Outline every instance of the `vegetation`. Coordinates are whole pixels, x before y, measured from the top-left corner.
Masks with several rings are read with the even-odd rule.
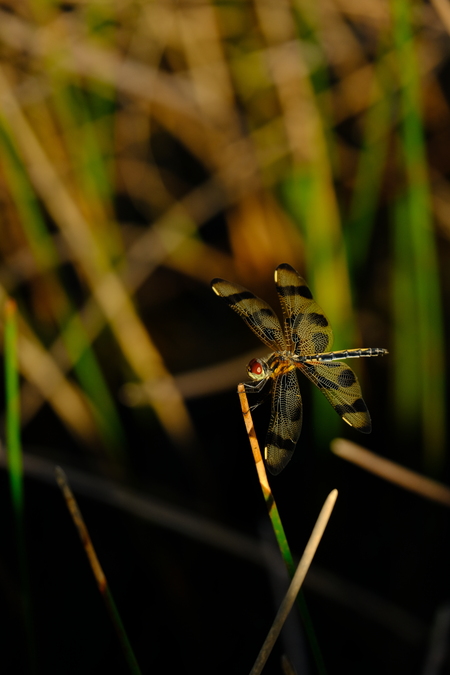
[[[3,423],[9,470],[0,474],[1,523],[0,586],[3,647],[0,660],[4,672],[131,672],[89,569],[55,480],[54,465],[62,466],[77,499],[131,645],[142,672],[249,673],[288,585],[257,481],[235,390],[250,358],[264,353],[255,337],[210,291],[210,279],[220,277],[242,283],[277,308],[272,271],[284,261],[304,275],[334,329],[334,348],[383,347],[390,351],[385,359],[366,359],[356,367],[372,418],[373,435],[361,438],[342,422],[322,396],[303,381],[304,429],[292,463],[270,483],[293,558],[300,558],[326,496],[336,487],[340,496],[305,583],[305,597],[318,645],[311,647],[295,608],[263,672],[290,672],[284,653],[298,673],[430,674],[448,596],[448,509],[341,460],[328,449],[336,435],[363,443],[375,453],[443,483],[448,483],[446,334],[450,283],[449,47],[450,12],[443,2],[266,0],[224,2],[148,0],[1,3],[0,14],[0,297],[5,357]],[[263,441],[271,410],[265,402],[253,412],[257,436]]]

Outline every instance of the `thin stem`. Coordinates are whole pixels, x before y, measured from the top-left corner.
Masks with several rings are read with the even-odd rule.
[[[295,567],[274,497],[269,484],[266,471],[257,439],[244,386],[241,382],[238,386],[238,393],[244,420],[250,443],[260,484],[277,541],[279,547],[290,577],[294,577]],[[319,675],[326,675],[325,666],[303,593],[299,592],[298,599],[299,609]]]
[[[322,508],[300,561],[295,572],[288,590],[281,604],[271,628],[263,645],[252,669],[250,675],[259,675],[263,668],[270,654],[296,599],[316,551],[320,542],[337,499],[338,492],[335,488],[328,496]]]
[[[55,473],[56,479],[66,501],[67,506],[73,521],[77,529],[97,583],[98,588],[102,596],[118,636],[126,659],[132,673],[136,675],[141,675],[141,671],[138,664],[127,635],[109,587],[107,580],[97,556],[88,531],[77,503],[68,483],[67,478],[64,472],[60,467],[55,467]]]
[[[8,469],[11,495],[15,520],[18,562],[19,567],[22,604],[27,643],[27,653],[30,672],[36,672],[36,653],[34,629],[32,616],[30,582],[28,570],[26,544],[24,514],[24,500],[23,467],[21,441],[18,360],[17,304],[11,297],[5,304],[4,311],[5,320],[4,349],[6,408],[6,437]]]
[[[344,439],[337,438],[332,441],[331,446],[332,452],[340,457],[357,465],[366,470],[419,495],[450,507],[450,488],[434,480],[424,476],[373,453],[363,447]]]

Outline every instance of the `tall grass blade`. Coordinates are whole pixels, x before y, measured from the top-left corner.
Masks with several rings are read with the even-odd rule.
[[[20,413],[17,338],[17,313],[16,302],[12,299],[8,299],[5,304],[4,311],[5,321],[4,346],[5,383],[6,405],[6,441],[8,470],[16,533],[21,592],[22,607],[26,633],[28,664],[32,673],[36,672],[36,651],[32,612],[31,594],[27,558],[25,531],[25,513],[22,454],[20,427]]]
[[[424,444],[424,462],[427,471],[437,474],[442,470],[444,460],[446,427],[444,403],[445,399],[443,322],[436,251],[430,205],[430,193],[426,162],[424,134],[420,111],[421,107],[419,68],[413,36],[411,17],[411,4],[405,0],[394,0],[391,5],[393,20],[393,38],[396,51],[397,75],[400,85],[401,122],[400,127],[400,155],[406,182],[405,193],[394,210],[395,238],[395,252],[399,267],[394,269],[395,296],[394,307],[399,317],[395,336],[397,369],[396,374],[397,406],[410,418],[419,415]],[[416,335],[415,358],[410,361],[410,354],[405,354],[403,338],[406,330]],[[410,393],[411,406],[407,411],[401,399],[411,386],[416,390]],[[413,380],[408,370],[417,370],[417,377]]]

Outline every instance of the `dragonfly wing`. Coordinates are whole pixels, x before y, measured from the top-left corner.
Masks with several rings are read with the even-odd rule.
[[[302,401],[296,371],[292,370],[276,378],[274,384],[272,394],[272,405],[271,418],[266,440],[265,457],[268,469],[273,474],[278,474],[290,461],[300,435],[302,424]]]
[[[359,382],[354,372],[347,364],[339,362],[329,363],[303,363],[298,365],[299,369],[318,387],[331,404],[337,413],[351,426],[363,433],[371,433],[371,419],[366,405],[363,399]]]
[[[242,317],[245,322],[253,331],[258,336],[261,341],[274,351],[285,350],[286,348],[283,331],[278,318],[270,306],[264,301],[256,296],[245,288],[237,284],[232,283],[222,279],[216,278],[211,283],[214,292],[225,300],[232,309]]]
[[[285,263],[278,266],[275,272],[275,281],[284,317],[284,323],[286,338],[289,350],[299,355],[312,355],[331,349],[333,338],[331,327],[323,311],[315,301],[304,279],[289,265]]]

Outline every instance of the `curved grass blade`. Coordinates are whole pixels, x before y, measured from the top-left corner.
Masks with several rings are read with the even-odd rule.
[[[65,499],[68,510],[77,529],[90,564],[99,590],[108,611],[122,647],[123,651],[131,672],[135,675],[141,675],[141,671],[138,664],[116,606],[105,575],[98,559],[88,531],[77,503],[68,483],[67,478],[64,472],[60,467],[55,467],[55,473],[56,479]]]

